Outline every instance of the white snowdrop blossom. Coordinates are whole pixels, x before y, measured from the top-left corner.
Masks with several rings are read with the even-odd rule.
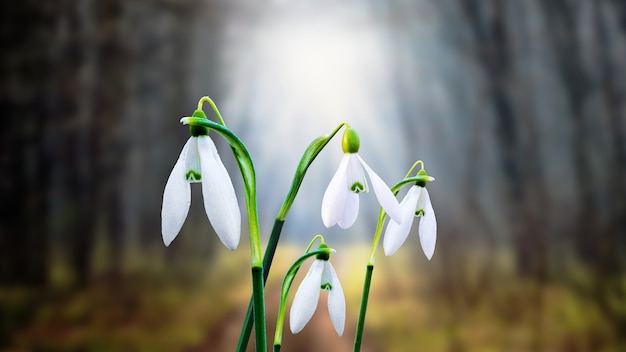
[[[359,144],[358,135],[349,127],[344,133],[342,144],[344,154],[337,170],[330,182],[323,197],[321,210],[321,214],[324,225],[329,228],[337,224],[344,229],[351,227],[357,219],[359,208],[359,198],[357,194],[370,191],[364,174],[367,172],[376,196],[381,206],[390,217],[401,224],[401,213],[399,204],[390,189],[385,183],[367,164],[358,154]]]
[[[425,255],[430,260],[434,253],[436,240],[437,224],[434,212],[427,189],[421,186],[413,185],[400,203],[400,207],[402,212],[402,221],[399,225],[394,219],[389,220],[384,236],[383,245],[385,254],[389,256],[396,252],[401,245],[405,242],[411,229],[414,217],[421,217],[418,230],[421,245]]]
[[[241,215],[234,189],[232,182],[218,154],[214,143],[208,135],[191,136],[184,146],[166,184],[163,196],[162,213],[162,234],[165,245],[169,246],[181,229],[189,210],[191,199],[190,183],[201,182],[205,211],[215,231],[222,242],[226,247],[232,250],[236,249],[240,239]]]
[[[295,334],[302,330],[311,318],[316,310],[321,290],[325,290],[329,291],[328,300],[328,307],[331,320],[334,327],[339,336],[343,335],[346,313],[346,306],[344,294],[334,268],[328,260],[316,259],[297,290],[290,312],[290,326],[291,332]]]

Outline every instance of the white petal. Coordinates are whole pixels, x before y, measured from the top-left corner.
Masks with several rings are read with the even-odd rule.
[[[352,226],[355,222],[358,216],[359,208],[359,196],[351,191],[346,194],[346,199],[342,217],[339,219],[338,224],[342,229],[346,229]]]
[[[322,201],[321,214],[324,225],[328,228],[334,226],[343,217],[347,198],[349,192],[347,184],[347,168],[349,159],[347,154],[344,155],[335,174],[331,180],[326,190]]]
[[[390,219],[385,232],[383,242],[384,253],[389,256],[396,252],[399,247],[404,243],[407,238],[411,228],[415,214],[416,208],[422,187],[412,186],[407,193],[400,204],[402,215],[402,223],[400,224],[396,223],[393,219]]]
[[[348,189],[355,194],[368,192],[368,187],[367,183],[361,162],[358,157],[358,154],[343,154],[348,157],[347,174],[347,183]]]
[[[320,260],[315,260],[299,287],[293,301],[290,313],[290,326],[291,332],[295,334],[302,330],[311,318],[317,307],[320,291],[321,279],[324,267],[324,261]]]
[[[332,323],[340,337],[343,333],[345,324],[346,308],[345,297],[340,282],[334,269],[329,261],[325,261],[324,269],[325,275],[323,276],[330,276],[331,286],[328,298],[328,308]]]
[[[185,170],[186,160],[192,139],[191,137],[186,143],[169,177],[164,190],[161,215],[162,221],[162,235],[165,246],[169,246],[180,231],[188,213],[191,201],[190,185],[185,178]]]
[[[198,148],[200,156],[202,175],[202,187],[205,210],[208,217],[215,231],[222,242],[226,247],[232,250],[236,249],[240,240],[241,220],[241,215],[233,185],[229,176],[218,154],[214,144],[209,136],[198,136]]]
[[[423,187],[418,204],[418,209],[423,209],[424,214],[420,220],[419,229],[419,234],[420,240],[424,253],[429,260],[431,259],[434,253],[436,241],[437,224],[436,219],[427,189]]]
[[[365,162],[361,157],[357,155],[362,164],[369,176],[376,196],[380,204],[385,211],[396,223],[400,224],[402,220],[400,207],[395,197],[388,186],[384,182]]]
[[[188,142],[189,144],[188,152],[186,156],[185,169],[185,177],[188,182],[201,182],[202,177],[200,157],[198,149],[198,141],[199,137],[191,137]]]

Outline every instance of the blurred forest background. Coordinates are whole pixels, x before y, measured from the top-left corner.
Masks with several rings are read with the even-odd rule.
[[[200,96],[211,95],[229,126],[247,144],[258,169],[260,220],[265,240],[302,152],[310,141],[346,120],[361,133],[361,155],[390,186],[400,180],[414,161],[423,158],[428,172],[437,179],[428,185],[439,225],[437,249],[431,262],[423,257],[415,228],[400,252],[389,258],[378,252],[363,351],[626,351],[626,3],[622,0],[350,0],[346,1],[162,0],[24,0],[0,4],[0,109],[3,121],[0,136],[0,351],[225,351],[234,349],[250,291],[247,231],[243,230],[240,248],[233,253],[221,246],[203,212],[199,185],[193,187],[192,208],[181,233],[169,249],[163,246],[160,231],[160,208],[164,184],[189,133],[178,121],[192,113]],[[347,231],[323,228],[319,214],[322,195],[341,157],[339,138],[335,138],[312,165],[284,229],[284,241],[268,283],[267,303],[271,333],[283,271],[315,234],[322,233],[337,252],[332,258],[347,294],[348,312],[345,336],[335,337],[323,300],[310,325],[295,337],[285,330],[284,351],[349,351],[354,334],[360,291],[377,212],[373,194],[361,195],[362,209],[355,227]],[[236,165],[224,140],[214,136],[241,200],[243,193]]]

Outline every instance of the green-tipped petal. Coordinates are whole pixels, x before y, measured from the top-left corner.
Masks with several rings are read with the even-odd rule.
[[[361,161],[357,154],[344,154],[348,157],[347,176],[347,184],[350,191],[356,194],[369,192],[367,182]]]
[[[437,224],[434,212],[427,189],[423,187],[417,207],[424,211],[419,225],[419,234],[420,240],[424,253],[429,260],[431,259],[434,253],[436,241]]]
[[[385,231],[383,242],[384,253],[388,256],[394,254],[406,240],[411,229],[416,208],[422,188],[417,186],[412,186],[401,202],[400,206],[402,213],[402,223],[400,224],[396,223],[393,219],[390,220]]]
[[[185,159],[185,177],[187,181],[193,183],[202,181],[202,173],[201,166],[200,157],[198,149],[198,138],[191,136],[188,142],[189,146]]]
[[[295,334],[302,330],[311,318],[315,311],[316,310],[320,293],[320,285],[325,261],[321,260],[315,260],[299,287],[293,301],[290,313],[290,329],[293,334]]]
[[[186,162],[187,157],[192,141],[190,137],[184,146],[178,159],[169,177],[164,190],[161,215],[162,221],[162,235],[165,246],[169,246],[180,231],[188,213],[191,201],[190,185],[185,178]]]
[[[202,188],[205,210],[210,221],[219,238],[226,247],[232,250],[236,249],[239,243],[241,226],[241,215],[234,189],[232,182],[218,154],[215,146],[212,140],[207,136],[198,136],[198,149],[200,156],[202,175]]]

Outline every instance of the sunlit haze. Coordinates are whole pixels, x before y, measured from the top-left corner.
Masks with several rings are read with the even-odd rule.
[[[287,191],[287,186],[301,154],[313,138],[331,131],[341,122],[349,122],[361,135],[363,157],[386,179],[399,176],[404,171],[386,168],[403,155],[402,151],[387,143],[397,132],[391,109],[389,62],[378,25],[373,18],[348,16],[339,11],[331,15],[319,16],[301,13],[289,15],[280,14],[252,24],[237,22],[233,23],[225,56],[226,64],[233,68],[226,73],[225,81],[231,82],[226,110],[239,119],[235,123],[255,152],[260,183],[271,185],[260,189],[260,198],[265,206],[261,208],[262,216],[273,217]],[[323,192],[338,164],[341,152],[338,135],[315,163],[304,184],[299,198],[306,200],[294,207],[290,220],[298,225],[306,224],[325,231],[319,219],[319,206]],[[362,211],[373,215],[378,209],[373,193],[363,198]]]

